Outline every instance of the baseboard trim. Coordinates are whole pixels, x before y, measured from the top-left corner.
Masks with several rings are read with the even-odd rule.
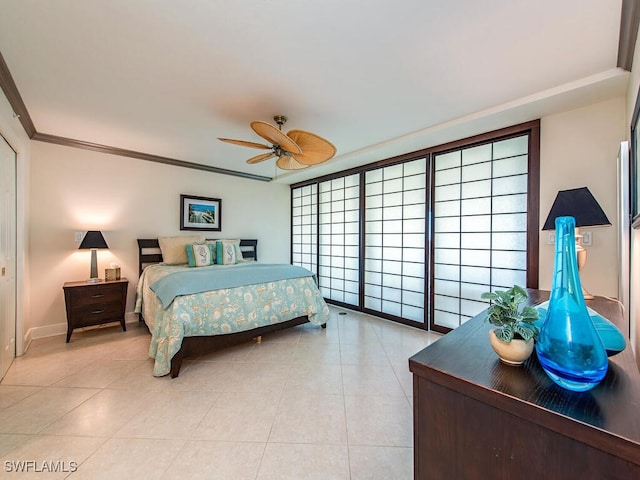
[[[23,354],[27,352],[29,347],[33,340],[65,335],[67,331],[67,322],[59,323],[37,327],[33,327],[28,330],[24,336],[24,344],[25,346]],[[125,323],[128,324],[137,323],[139,318],[137,313],[131,312],[127,312],[125,315]],[[95,326],[93,327],[84,327],[87,329],[100,328],[100,326]],[[110,324],[115,324],[118,322],[113,322]]]
[[[67,322],[63,323],[59,323],[37,327],[31,327],[25,335],[25,343],[30,344],[34,340],[39,339],[46,338],[59,335],[66,334],[67,326]]]

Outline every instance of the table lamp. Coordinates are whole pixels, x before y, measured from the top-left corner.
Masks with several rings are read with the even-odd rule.
[[[78,249],[91,249],[91,262],[89,283],[96,283],[102,280],[98,278],[97,267],[97,254],[96,249],[107,249],[109,248],[101,232],[99,231],[87,231]]]
[[[555,199],[542,230],[555,230],[555,217],[564,216],[571,216],[575,218],[576,226],[576,250],[579,273],[585,265],[587,253],[582,243],[582,237],[579,233],[579,227],[594,226],[611,225],[605,213],[587,187],[559,191]],[[584,299],[593,299],[593,296],[582,286]]]

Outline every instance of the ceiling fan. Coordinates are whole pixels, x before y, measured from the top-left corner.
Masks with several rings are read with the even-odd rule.
[[[332,158],[336,152],[335,146],[328,141],[317,135],[303,130],[291,130],[286,133],[282,132],[282,125],[287,122],[287,117],[283,115],[275,115],[273,120],[278,124],[278,128],[266,122],[260,121],[253,121],[250,125],[254,132],[269,142],[269,145],[247,141],[223,138],[219,138],[221,141],[247,147],[270,151],[247,159],[247,163],[253,164],[277,157],[276,165],[280,168],[286,170],[297,170],[322,163]]]

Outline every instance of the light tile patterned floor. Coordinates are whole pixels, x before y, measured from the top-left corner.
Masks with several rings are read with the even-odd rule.
[[[69,345],[60,337],[34,341],[25,355],[16,359],[0,386],[0,478],[137,479],[230,479],[407,480],[413,477],[411,381],[407,358],[437,339],[437,335],[365,315],[332,307],[331,319],[326,329],[305,325],[263,337],[262,344],[250,342],[186,361],[178,379],[152,377],[153,361],[147,358],[150,337],[143,325],[129,325],[126,334],[117,326],[75,332]]]

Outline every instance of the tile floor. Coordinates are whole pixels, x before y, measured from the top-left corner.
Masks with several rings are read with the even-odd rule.
[[[184,362],[178,379],[152,377],[153,361],[147,358],[150,337],[143,325],[131,324],[125,334],[116,326],[75,332],[67,345],[62,336],[34,341],[25,355],[16,359],[0,385],[0,478],[137,479],[296,479],[371,479],[400,480],[413,478],[412,425],[412,381],[407,359],[439,336],[365,315],[332,307],[331,319],[326,330],[308,324],[264,337],[261,344],[250,342]]]

